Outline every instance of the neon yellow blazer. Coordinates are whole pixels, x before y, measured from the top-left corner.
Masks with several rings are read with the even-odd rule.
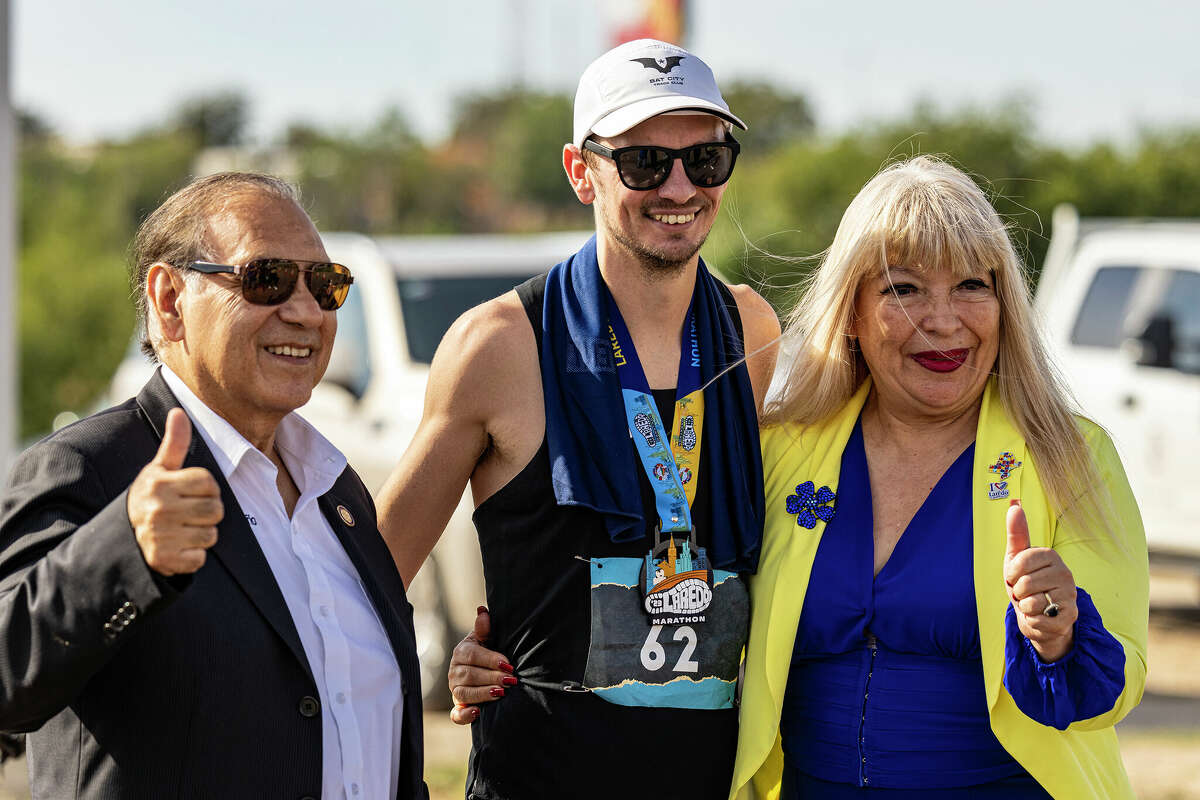
[[[1002,407],[992,380],[985,391],[977,431],[973,470],[973,569],[982,659],[991,726],[1000,743],[1055,799],[1135,798],[1123,765],[1113,726],[1140,702],[1145,684],[1148,617],[1148,566],[1141,518],[1115,448],[1102,428],[1082,418],[1079,423],[1113,499],[1120,540],[1078,529],[1052,511],[1022,437]],[[816,426],[782,425],[761,431],[767,515],[759,571],[750,584],[752,615],[741,696],[739,740],[730,798],[778,798],[783,765],[779,724],[796,632],[815,555],[826,524],[818,520],[815,530],[802,529],[785,509],[785,499],[804,480],[837,490],[843,451],[870,390],[868,379],[842,411]],[[1022,465],[1008,477],[1011,497],[1021,499],[1029,524],[1032,546],[1051,546],[1061,554],[1077,584],[1089,591],[1108,631],[1124,646],[1125,686],[1113,709],[1099,716],[1074,723],[1063,733],[1024,716],[1002,685],[1007,597],[1003,575],[1008,500],[988,500],[988,483],[998,478],[987,469],[1003,451],[1011,451]]]

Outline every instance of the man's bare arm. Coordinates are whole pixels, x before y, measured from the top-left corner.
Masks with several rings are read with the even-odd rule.
[[[499,404],[504,402],[503,386],[512,371],[507,362],[523,334],[532,339],[525,314],[514,315],[508,296],[484,304],[463,314],[446,333],[431,363],[422,418],[412,441],[377,497],[379,526],[407,587],[440,537],[478,463],[489,447],[491,426]]]

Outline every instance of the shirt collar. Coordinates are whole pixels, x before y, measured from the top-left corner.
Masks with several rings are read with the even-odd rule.
[[[323,494],[330,490],[347,465],[346,457],[310,424],[293,411],[282,419],[275,433],[275,446],[302,494]],[[227,480],[249,454],[256,454],[274,468],[274,464],[227,421],[201,401],[179,376],[164,363],[159,366],[164,380],[194,424]]]

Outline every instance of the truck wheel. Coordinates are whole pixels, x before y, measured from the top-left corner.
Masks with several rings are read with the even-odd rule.
[[[460,637],[451,627],[448,609],[436,561],[431,554],[407,590],[407,596],[414,609],[413,615],[417,653],[419,659],[423,707],[427,710],[442,711],[450,709],[452,702],[447,683],[447,674],[453,649]]]

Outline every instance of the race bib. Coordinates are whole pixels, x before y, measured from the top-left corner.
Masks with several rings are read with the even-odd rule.
[[[593,694],[618,705],[704,709],[733,708],[742,651],[748,637],[749,603],[746,587],[735,573],[722,570],[681,569],[673,575],[665,575],[665,564],[648,559],[624,558],[591,559],[591,639],[583,683]],[[672,562],[671,567],[695,567],[690,563]]]

